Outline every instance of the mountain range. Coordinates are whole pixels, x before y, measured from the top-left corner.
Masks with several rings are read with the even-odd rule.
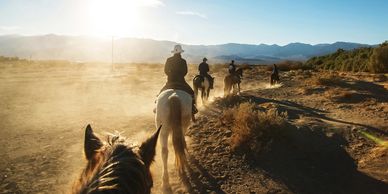
[[[17,57],[22,58],[42,60],[48,59],[78,61],[102,61],[106,62],[111,61],[112,53],[112,42],[113,44],[113,57],[115,62],[158,63],[162,63],[171,55],[170,50],[178,43],[170,41],[161,41],[149,39],[129,38],[106,39],[86,36],[68,36],[49,34],[48,35],[34,36],[4,35],[0,36],[0,56]],[[214,45],[188,45],[182,44],[184,51],[184,56],[189,63],[197,63],[201,61],[203,57],[208,57],[210,63],[221,63],[234,60],[239,63],[262,64],[282,61],[285,60],[306,60],[310,57],[324,55],[334,52],[339,49],[350,50],[362,47],[370,47],[375,45],[344,42],[336,42],[332,44],[318,44],[314,45],[301,43],[291,43],[284,46],[261,44],[256,45],[252,44],[241,44],[233,43]]]

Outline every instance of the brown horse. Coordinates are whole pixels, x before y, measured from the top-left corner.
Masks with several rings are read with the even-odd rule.
[[[210,87],[210,81],[206,76],[202,76],[198,75],[194,77],[193,82],[193,86],[194,92],[195,102],[197,102],[198,93],[200,90],[201,94],[202,104],[205,104],[208,100],[210,93],[211,88]]]
[[[240,86],[241,80],[243,76],[243,70],[244,69],[240,68],[236,70],[235,73],[227,75],[224,79],[224,96],[226,96],[230,94],[232,87],[233,89],[233,93],[236,94],[236,93],[239,94],[240,92]]]
[[[270,84],[271,86],[279,83],[280,81],[278,71],[278,69],[275,63],[273,66],[273,70],[270,77]]]
[[[148,139],[139,147],[127,144],[126,139],[120,136],[110,136],[107,138],[107,142],[103,142],[94,134],[90,125],[87,125],[85,132],[84,150],[87,161],[88,162],[79,179],[74,185],[72,193],[77,194],[125,194],[145,194],[150,193],[153,183],[152,177],[149,168],[154,159],[155,153],[155,148],[161,127]]]

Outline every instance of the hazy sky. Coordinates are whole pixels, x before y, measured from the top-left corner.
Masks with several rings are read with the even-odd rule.
[[[197,0],[193,1],[175,0],[0,0],[0,34],[11,34],[38,35],[52,33],[66,35],[82,35],[151,38],[161,40],[168,40],[191,44],[215,44],[232,42],[257,44],[262,43],[283,45],[291,42],[318,43],[330,43],[338,41],[344,41],[374,44],[388,40],[388,1],[384,0],[238,0]]]

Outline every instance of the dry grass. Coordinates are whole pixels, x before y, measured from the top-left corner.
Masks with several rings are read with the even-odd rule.
[[[339,77],[339,76],[328,74],[330,75],[327,75],[315,76],[308,80],[307,82],[312,85],[319,86],[336,86],[342,83],[342,81]]]
[[[229,109],[225,111],[223,116],[225,120],[227,120],[231,122],[232,135],[230,141],[231,146],[234,151],[236,151],[256,156],[261,153],[269,150],[269,147],[274,138],[278,137],[280,135],[285,131],[287,124],[285,120],[287,116],[286,114],[279,114],[276,109],[270,109],[263,112],[256,109],[254,104],[246,102],[241,104],[234,108]]]
[[[333,89],[325,92],[324,95],[327,99],[329,99],[334,102],[350,102],[357,101],[356,97],[357,98],[358,97],[356,93],[347,90],[339,89]]]
[[[237,105],[238,105],[244,101],[240,96],[236,95],[229,95],[223,98],[219,98],[216,103],[220,106],[223,107],[231,108],[236,106]]]

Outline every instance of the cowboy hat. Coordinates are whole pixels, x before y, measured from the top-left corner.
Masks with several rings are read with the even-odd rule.
[[[184,51],[181,46],[182,45],[175,45],[173,51],[172,49],[171,53],[178,54],[184,52]]]

